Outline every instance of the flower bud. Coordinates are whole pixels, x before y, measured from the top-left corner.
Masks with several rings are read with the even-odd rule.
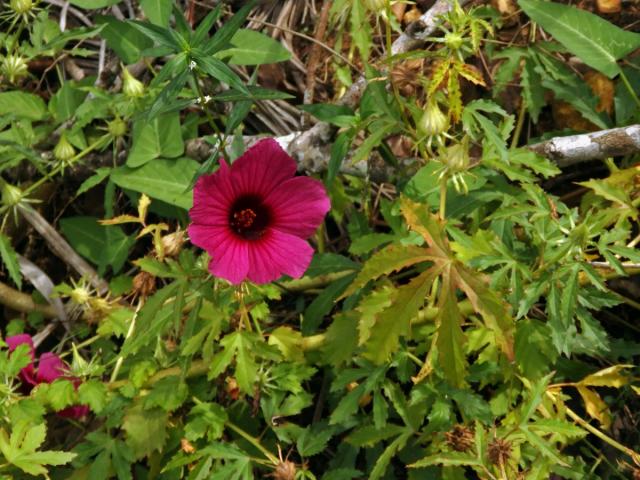
[[[3,58],[0,70],[10,83],[15,84],[20,78],[25,77],[28,73],[28,67],[27,62],[22,56],[10,54]]]
[[[169,257],[173,257],[177,256],[180,252],[185,241],[185,231],[179,230],[170,234],[163,236],[161,240],[163,252],[165,256]]]
[[[444,42],[447,47],[452,50],[458,50],[462,47],[464,40],[463,38],[459,33],[451,32],[446,34],[444,38]]]
[[[66,135],[62,134],[60,138],[58,143],[55,147],[53,151],[54,157],[58,160],[62,162],[66,162],[70,160],[74,157],[76,153],[74,148],[68,140],[67,141]]]
[[[156,288],[156,281],[155,277],[151,274],[144,271],[140,271],[133,279],[133,292],[138,296],[145,298],[152,294]]]
[[[11,0],[9,5],[11,10],[17,14],[21,15],[29,12],[33,7],[33,0]]]
[[[86,288],[82,286],[78,286],[73,289],[69,295],[73,302],[79,305],[83,305],[89,302],[89,300],[91,297],[90,291]]]
[[[107,123],[107,126],[109,134],[114,137],[117,138],[124,136],[127,132],[127,123],[118,117],[113,120]]]
[[[2,202],[5,206],[12,207],[16,206],[22,201],[23,197],[23,193],[21,189],[8,183],[4,183],[1,188],[2,196]]]
[[[131,74],[127,68],[123,68],[123,85],[122,90],[125,95],[132,98],[142,96],[144,93],[144,84],[138,80]]]
[[[297,471],[295,463],[287,460],[279,462],[276,467],[273,473],[273,478],[276,480],[295,480]]]
[[[446,131],[448,127],[448,120],[445,114],[440,109],[436,101],[434,100],[429,100],[423,113],[417,125],[419,133],[427,137],[431,137],[436,136]]]
[[[448,147],[443,160],[451,172],[460,172],[467,169],[470,161],[468,149],[468,138],[466,137],[462,142],[449,147]]]

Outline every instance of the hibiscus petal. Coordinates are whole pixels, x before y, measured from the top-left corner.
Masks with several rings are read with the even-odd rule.
[[[303,238],[307,238],[313,235],[323,220],[330,207],[330,202],[323,184],[316,179],[305,177],[294,177],[286,181],[276,188],[265,200],[265,204],[269,206],[274,216],[273,228]]]
[[[300,278],[308,267],[313,255],[313,249],[304,239],[271,228],[262,239],[249,244],[249,255],[250,263],[248,278],[255,283],[261,284],[273,281],[285,274],[295,278]]]
[[[219,170],[209,175],[205,175],[199,178],[194,187],[194,192],[193,207],[190,209],[189,214],[192,221],[205,225],[222,225],[228,223],[228,219],[229,209],[232,202],[236,197],[230,175],[230,170],[225,161],[221,160]]]
[[[251,194],[265,197],[275,188],[286,180],[294,176],[297,168],[295,161],[286,153],[274,139],[269,138],[258,142],[234,162],[231,167],[233,183],[237,193],[241,195]]]
[[[233,284],[239,284],[246,278],[249,267],[248,242],[240,239],[234,238],[233,234],[229,234],[220,236],[220,240],[213,248],[211,253],[212,259],[209,264],[209,270],[214,276],[226,279]]]
[[[222,239],[234,234],[226,227],[205,225],[198,223],[193,223],[188,226],[187,230],[191,243],[207,251],[211,256],[222,241]]]
[[[50,383],[64,375],[67,368],[64,362],[56,355],[47,351],[40,356],[36,378],[38,383]]]
[[[90,413],[90,408],[86,405],[76,405],[74,406],[68,407],[62,410],[57,412],[57,415],[61,417],[74,419],[78,419],[82,418],[86,416]]]

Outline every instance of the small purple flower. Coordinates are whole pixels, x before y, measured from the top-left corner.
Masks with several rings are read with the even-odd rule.
[[[68,376],[68,366],[56,355],[50,352],[46,352],[40,355],[38,362],[38,369],[35,368],[35,351],[32,337],[26,333],[8,337],[5,340],[9,348],[9,352],[13,352],[19,345],[27,344],[30,349],[31,362],[25,367],[21,371],[19,375],[22,382],[29,391],[38,384],[45,383],[51,383],[57,379],[62,378],[71,381],[76,389],[77,389],[81,382],[78,378]],[[86,416],[90,410],[88,406],[84,405],[78,405],[69,407],[57,412],[60,416],[77,419]]]

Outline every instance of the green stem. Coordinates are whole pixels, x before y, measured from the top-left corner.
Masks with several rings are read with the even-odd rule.
[[[213,118],[209,110],[206,105],[205,96],[200,86],[198,77],[195,71],[192,69],[192,75],[196,89],[197,93],[200,99],[200,103],[210,126],[216,133],[219,139],[219,150],[222,154],[227,163],[230,163],[230,160],[226,151],[226,147],[227,137],[223,134]]]
[[[640,100],[631,85],[623,70],[621,68],[620,71],[620,76],[626,88],[637,105],[640,107]]]
[[[440,196],[439,215],[440,219],[444,221],[446,214],[446,206],[447,184],[447,177],[445,174],[440,181]]]
[[[258,439],[249,434],[233,423],[227,420],[226,425],[227,427],[242,437],[246,440],[263,454],[267,459],[273,463],[273,465],[278,465],[280,462],[278,458],[270,452],[260,443]]]
[[[524,120],[526,112],[526,105],[523,98],[521,101],[521,105],[519,110],[517,122],[512,138],[510,149],[514,149],[517,147],[524,123]]]
[[[132,336],[135,329],[136,320],[139,312],[145,302],[141,299],[139,301],[134,314],[131,321],[129,328],[125,337],[125,343]],[[124,361],[124,356],[120,355],[117,360],[114,369],[110,378],[110,382],[115,382],[118,375],[120,369]]]

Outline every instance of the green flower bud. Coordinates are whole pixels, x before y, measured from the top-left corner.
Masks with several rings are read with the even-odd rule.
[[[25,14],[32,10],[33,6],[33,0],[10,0],[10,9],[14,11],[15,13],[20,15]]]
[[[460,34],[453,32],[451,32],[446,34],[444,38],[444,42],[447,47],[452,50],[459,50],[463,44],[464,40]]]
[[[68,161],[74,157],[76,153],[74,148],[71,144],[66,138],[66,135],[62,134],[59,141],[55,147],[53,151],[54,157],[58,160],[64,162]]]
[[[455,173],[464,171],[468,168],[470,161],[468,149],[468,145],[469,141],[467,136],[461,142],[452,146],[448,147],[443,159],[444,162],[447,166],[450,172]]]
[[[144,84],[138,80],[129,72],[127,68],[123,68],[123,85],[122,89],[124,94],[128,97],[134,98],[135,97],[141,97],[144,93]]]
[[[7,183],[3,183],[1,188],[2,198],[2,203],[6,206],[10,207],[14,207],[18,205],[22,201],[23,197],[23,193],[21,189],[15,186],[11,185]]]
[[[81,285],[73,289],[69,295],[72,301],[78,305],[83,305],[89,302],[91,295],[90,291],[86,288]]]
[[[14,84],[18,80],[28,74],[28,67],[27,62],[22,56],[10,54],[3,58],[0,70],[10,83]]]
[[[111,121],[107,123],[107,126],[109,134],[114,137],[117,138],[124,136],[127,132],[127,123],[118,117]]]
[[[427,137],[433,137],[445,132],[448,127],[448,120],[444,113],[440,109],[436,101],[434,100],[430,100],[427,104],[426,108],[417,125],[419,133]]]

